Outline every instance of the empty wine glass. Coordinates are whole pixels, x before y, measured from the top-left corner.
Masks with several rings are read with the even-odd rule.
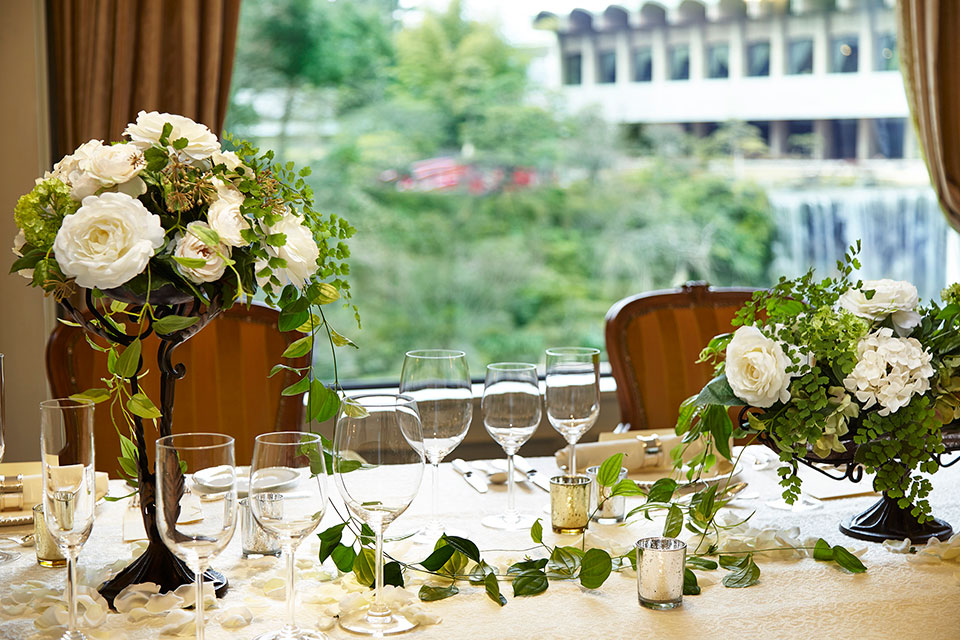
[[[280,540],[282,553],[286,558],[286,578],[287,624],[280,629],[259,635],[255,640],[322,640],[327,636],[321,633],[297,627],[295,619],[295,553],[302,540],[317,528],[326,510],[326,483],[321,438],[318,434],[303,432],[272,432],[256,436],[250,472],[249,504],[252,514],[261,526]],[[291,479],[296,482],[296,493],[285,494],[278,491],[284,484],[289,485]]]
[[[4,363],[4,356],[0,353],[0,462],[2,462],[5,448],[3,435],[5,424],[5,395],[3,367]],[[0,551],[0,565],[8,563],[20,557],[20,553]]]
[[[546,349],[546,407],[548,418],[553,428],[563,435],[570,446],[570,453],[567,475],[576,475],[576,464],[575,445],[582,435],[594,425],[599,415],[599,349],[584,347],[564,347]]]
[[[421,544],[434,544],[444,532],[444,527],[439,518],[439,465],[443,458],[459,445],[466,435],[472,418],[472,391],[466,356],[463,351],[438,349],[410,351],[406,353],[401,374],[400,393],[412,397],[416,402],[422,426],[425,456],[432,467],[432,505],[430,519],[424,529],[412,541]]]
[[[505,513],[488,516],[481,523],[492,528],[513,530],[529,528],[535,520],[535,516],[518,513],[515,503],[514,455],[534,433],[541,419],[541,402],[536,365],[523,363],[497,363],[488,365],[482,402],[484,426],[493,439],[503,448],[507,456],[508,505]]]
[[[419,624],[390,609],[383,600],[383,545],[384,533],[389,524],[406,510],[418,492],[423,472],[425,445],[416,403],[407,395],[362,395],[352,399],[367,412],[360,418],[341,412],[336,425],[333,462],[335,483],[350,513],[373,530],[376,538],[375,601],[368,609],[340,619],[340,626],[351,632],[380,637],[409,630]]]
[[[41,402],[41,449],[43,500],[46,526],[67,561],[66,597],[68,608],[68,630],[61,636],[61,640],[82,640],[86,637],[76,629],[76,569],[77,557],[92,530],[96,500],[95,487],[93,423],[94,404],[90,402],[63,398]]]
[[[185,433],[162,437],[156,441],[157,525],[162,539],[171,552],[185,562],[195,574],[195,622],[197,640],[204,640],[203,575],[213,559],[222,552],[233,536],[237,518],[236,476],[233,438],[222,434],[206,433]]]

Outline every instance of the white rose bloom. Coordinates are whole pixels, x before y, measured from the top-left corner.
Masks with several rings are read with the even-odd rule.
[[[224,257],[230,257],[231,248],[223,243],[216,249],[208,246],[191,232],[199,228],[210,228],[207,224],[197,221],[187,225],[186,233],[177,238],[173,255],[180,258],[201,259],[205,261],[205,265],[198,267],[187,267],[177,262],[178,271],[194,283],[212,282],[221,278],[227,266]]]
[[[83,169],[83,165],[104,145],[100,140],[90,140],[76,149],[73,154],[67,155],[54,165],[54,169],[51,176],[60,180],[71,188],[71,197],[80,202],[86,197],[94,194],[103,186],[97,178]]]
[[[140,201],[122,193],[105,193],[99,196],[89,196],[83,199],[81,206],[74,214],[65,217],[56,237],[53,248],[58,263],[65,274],[76,278],[78,285],[89,288],[109,289],[122,285],[143,271],[156,249],[163,245],[164,233],[159,216],[151,214]]]
[[[275,273],[282,282],[289,282],[301,289],[305,283],[318,269],[317,260],[319,256],[319,249],[309,229],[303,224],[303,220],[298,216],[291,214],[285,216],[277,223],[265,229],[268,234],[282,233],[286,235],[286,243],[279,247],[268,246],[268,252],[272,255],[285,260],[287,264],[285,268],[275,269]],[[266,266],[265,262],[259,262],[256,266],[257,272]]]
[[[22,249],[26,242],[24,231],[21,228],[15,238],[12,250],[13,254],[18,258],[23,257]],[[20,269],[18,274],[32,281],[34,270],[32,269]]]
[[[102,145],[94,149],[79,161],[80,168],[100,182],[101,186],[108,187],[129,182],[137,177],[145,165],[140,149],[133,145],[127,144],[118,144],[114,145]]]
[[[792,364],[779,342],[765,336],[755,326],[743,326],[737,329],[726,350],[725,369],[728,382],[735,395],[752,406],[760,408],[770,407],[778,401],[787,402],[790,398],[789,386],[791,378],[785,369]]]
[[[934,372],[931,363],[932,355],[914,338],[895,337],[891,329],[883,328],[862,338],[857,345],[858,363],[843,382],[846,389],[854,394],[865,410],[877,404],[881,405],[878,415],[887,416],[908,404],[914,395],[922,394],[929,390],[931,378]]]
[[[215,178],[212,182],[217,190],[217,199],[210,204],[207,215],[209,226],[218,233],[222,242],[233,247],[241,247],[250,244],[241,236],[241,231],[250,228],[250,223],[241,213],[240,208],[244,200],[244,195],[236,188]]]
[[[210,158],[212,165],[224,164],[228,171],[234,171],[243,164],[242,162],[235,152],[231,151],[222,152],[218,150],[213,153]]]
[[[907,337],[921,321],[921,316],[915,310],[919,303],[918,291],[914,285],[906,281],[896,281],[888,279],[863,281],[861,289],[849,289],[839,298],[839,306],[860,317],[873,321],[880,321],[890,316],[898,335]],[[863,291],[874,291],[872,298],[868,300]]]
[[[143,150],[150,148],[153,144],[158,144],[164,125],[169,122],[172,126],[172,131],[168,138],[170,142],[183,138],[187,139],[189,144],[180,152],[194,160],[201,160],[209,157],[220,150],[219,142],[216,136],[205,126],[183,116],[165,113],[139,111],[136,123],[128,124],[123,134],[130,138],[132,144]]]

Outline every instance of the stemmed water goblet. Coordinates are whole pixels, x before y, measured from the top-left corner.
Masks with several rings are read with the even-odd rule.
[[[488,365],[481,407],[483,412],[484,426],[493,439],[502,447],[507,455],[508,504],[505,513],[485,517],[481,523],[491,528],[513,530],[529,528],[535,520],[533,516],[521,514],[517,511],[515,504],[514,456],[519,449],[534,433],[541,419],[541,400],[536,365],[524,363],[497,363]]]
[[[237,502],[234,439],[226,435],[211,433],[185,433],[162,437],[156,441],[157,512],[157,526],[162,540],[172,553],[185,562],[195,574],[195,623],[197,640],[203,640],[205,631],[203,585],[203,576],[213,559],[221,553],[234,534],[237,517]],[[202,498],[198,487],[203,487]]]
[[[250,472],[249,506],[259,525],[279,539],[282,552],[286,559],[286,578],[287,624],[278,630],[259,635],[255,640],[320,640],[326,638],[325,634],[297,627],[295,619],[295,552],[300,543],[317,528],[326,510],[326,472],[323,460],[323,450],[320,435],[306,432],[272,432],[256,436]],[[298,477],[296,494],[286,495],[277,491],[277,481],[287,476]]]
[[[4,439],[5,415],[5,398],[4,375],[3,367],[4,363],[4,356],[0,353],[0,462],[2,462],[5,448]],[[19,557],[20,553],[0,551],[0,565],[11,562]]]
[[[592,427],[599,417],[599,349],[584,347],[562,347],[546,349],[546,397],[545,402],[548,418],[551,424],[568,442],[570,451],[567,475],[577,475],[575,445],[582,435]]]
[[[466,356],[462,350],[429,349],[406,352],[401,374],[400,393],[412,397],[416,403],[421,420],[425,455],[432,468],[432,506],[430,519],[424,529],[412,539],[419,544],[433,544],[444,532],[444,527],[439,518],[439,465],[443,458],[459,445],[466,435],[472,418],[472,391]]]
[[[383,598],[383,541],[386,528],[409,507],[418,491],[423,473],[425,445],[416,403],[408,395],[362,395],[352,400],[365,410],[362,415],[341,413],[336,424],[333,462],[335,483],[350,513],[373,530],[376,540],[375,601],[366,612],[360,612],[340,618],[340,626],[351,632],[379,637],[406,631],[417,626],[417,622],[389,609]]]
[[[61,640],[82,640],[86,637],[77,630],[76,566],[78,554],[92,531],[96,499],[95,494],[93,419],[94,406],[92,402],[64,398],[41,402],[41,450],[43,501],[46,526],[61,552],[67,559],[66,597],[68,609],[68,630],[61,636]]]

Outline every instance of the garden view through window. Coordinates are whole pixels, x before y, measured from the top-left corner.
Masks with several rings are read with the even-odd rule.
[[[342,214],[359,230],[351,242],[352,289],[363,327],[351,326],[352,309],[324,308],[360,349],[336,350],[341,383],[396,381],[405,350],[443,346],[466,350],[474,377],[494,360],[541,362],[544,348],[562,345],[604,346],[604,313],[621,297],[700,279],[719,286],[763,287],[815,267],[826,277],[849,244],[863,240],[862,277],[909,279],[927,300],[957,276],[958,252],[932,192],[910,119],[899,70],[893,1],[853,3],[851,10],[816,2],[669,0],[621,5],[583,0],[279,0],[243,3],[227,130],[314,170],[309,178],[319,208]],[[329,354],[317,356],[318,375],[331,377]]]

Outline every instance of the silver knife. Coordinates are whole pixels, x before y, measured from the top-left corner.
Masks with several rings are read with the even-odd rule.
[[[453,459],[452,464],[453,468],[460,474],[470,486],[480,493],[486,493],[488,489],[488,482],[486,478],[476,471],[471,468],[463,459]]]
[[[527,480],[548,493],[550,493],[550,487],[549,480],[543,476],[524,458],[518,455],[514,455],[514,464],[516,469],[525,475]]]

